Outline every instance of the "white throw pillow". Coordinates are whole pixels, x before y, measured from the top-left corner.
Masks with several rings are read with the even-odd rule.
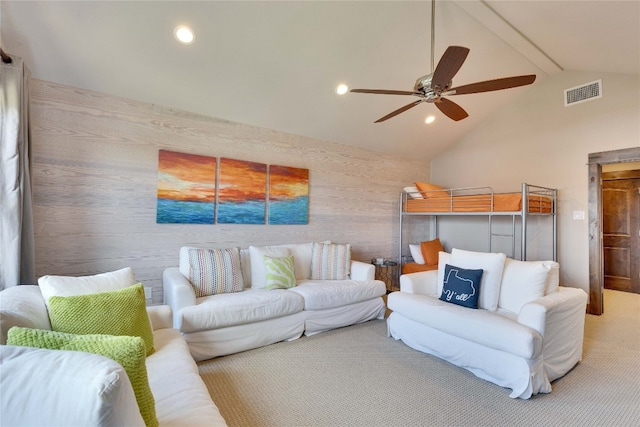
[[[480,288],[480,295],[478,308],[486,309],[492,311],[497,309],[499,297],[501,281],[506,257],[505,253],[487,253],[462,250],[454,248],[452,251],[451,264],[466,269],[482,269],[483,273]]]
[[[415,263],[424,265],[425,261],[423,255],[421,251],[421,246],[419,245],[409,244],[409,247],[411,255]]]
[[[439,252],[438,265],[437,290],[438,298],[442,293],[444,285],[444,280],[445,268],[446,264],[451,264],[451,254],[446,252],[441,251]]]
[[[551,266],[548,262],[540,261],[520,261],[506,258],[499,297],[499,307],[518,314],[523,305],[544,296],[545,286]]]
[[[284,247],[288,247],[294,258],[294,266],[295,276],[297,280],[305,280],[310,278],[311,274],[312,242],[307,243],[283,245]]]
[[[265,246],[261,247],[251,246],[249,248],[251,267],[251,288],[258,289],[263,289],[266,285],[266,272],[264,260],[264,256],[275,258],[279,258],[288,256],[291,254],[289,248],[282,246]]]
[[[248,248],[244,248],[239,250],[241,267],[244,283],[244,288],[249,288],[251,285],[251,271],[250,252]]]
[[[110,292],[126,288],[136,284],[134,272],[129,266],[122,269],[111,272],[88,276],[75,277],[67,276],[57,276],[49,275],[43,276],[38,279],[38,284],[46,305],[49,306],[49,299],[54,296],[69,296],[84,295],[102,292]]]
[[[409,197],[416,199],[423,199],[423,197],[416,186],[407,186],[409,187],[404,187],[404,192],[408,193]]]
[[[545,287],[545,291],[544,295],[547,295],[551,293],[557,292],[559,285],[559,280],[560,272],[559,274],[560,267],[558,262],[552,261],[544,261],[545,265],[548,265],[550,271],[547,277]]]

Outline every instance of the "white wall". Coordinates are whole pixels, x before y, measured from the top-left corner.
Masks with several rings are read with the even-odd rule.
[[[640,79],[634,75],[566,71],[537,82],[513,103],[493,116],[452,148],[431,161],[431,182],[448,187],[490,185],[497,191],[519,191],[522,182],[559,189],[558,219],[558,255],[561,266],[561,280],[564,285],[582,288],[588,292],[589,285],[588,264],[588,220],[572,220],[573,211],[587,211],[588,174],[587,169],[588,154],[592,153],[640,146]],[[566,107],[563,101],[564,90],[598,79],[603,81],[602,98]],[[492,96],[489,94],[476,94],[468,96]]]

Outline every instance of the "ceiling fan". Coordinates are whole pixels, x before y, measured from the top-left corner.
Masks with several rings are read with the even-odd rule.
[[[412,91],[375,89],[353,89],[349,92],[358,93],[363,93],[397,95],[410,95],[418,97],[419,99],[394,111],[375,121],[377,123],[385,121],[416,106],[423,102],[433,103],[441,112],[454,121],[458,121],[468,117],[468,113],[459,105],[445,97],[450,96],[486,92],[512,88],[532,84],[536,78],[536,74],[508,77],[478,82],[452,88],[452,79],[457,73],[463,64],[470,50],[466,47],[456,46],[449,46],[441,58],[434,71],[433,65],[434,61],[435,1],[432,0],[431,51],[431,65],[432,73],[418,78]]]

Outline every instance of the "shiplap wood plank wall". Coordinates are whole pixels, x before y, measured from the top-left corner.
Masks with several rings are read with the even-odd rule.
[[[362,149],[208,117],[45,81],[32,80],[31,107],[35,237],[37,275],[87,275],[131,266],[140,282],[153,288],[153,304],[162,302],[162,271],[168,266],[177,266],[179,249],[183,245],[219,247],[259,245],[327,240],[352,243],[354,259],[367,261],[375,257],[397,257],[399,190],[415,181],[428,181],[429,163],[386,155]],[[159,149],[310,169],[309,225],[202,225],[156,224],[156,202],[158,155]]]

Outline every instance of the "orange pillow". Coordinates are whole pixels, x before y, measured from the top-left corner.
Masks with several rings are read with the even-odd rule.
[[[421,251],[423,255],[425,261],[425,265],[437,265],[439,260],[439,251],[445,251],[438,237],[436,239],[429,241],[421,242]]]
[[[428,183],[420,182],[415,182],[416,186],[420,192],[428,192],[423,194],[424,198],[439,197],[449,197],[449,193],[446,191],[436,191],[439,190],[444,190],[444,188],[440,186]]]

